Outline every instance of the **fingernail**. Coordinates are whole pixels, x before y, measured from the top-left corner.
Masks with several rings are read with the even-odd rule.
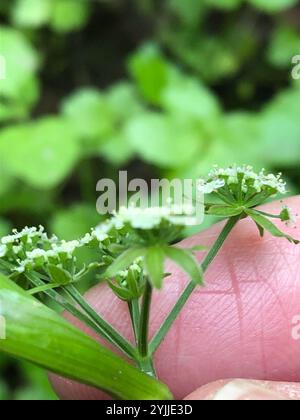
[[[284,396],[277,392],[273,391],[259,383],[254,381],[242,380],[237,379],[229,382],[227,384],[217,391],[212,400],[226,401],[227,400],[233,401],[231,400],[287,400],[288,398]]]

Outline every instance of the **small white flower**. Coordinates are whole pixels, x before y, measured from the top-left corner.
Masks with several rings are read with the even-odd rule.
[[[117,274],[122,278],[127,278],[129,273],[129,271],[127,270],[122,270],[124,271],[121,271]]]
[[[188,205],[179,206],[177,205],[171,205],[168,207],[150,207],[148,208],[132,207],[127,208],[123,206],[115,216],[115,220],[118,220],[122,224],[129,224],[132,228],[136,229],[151,230],[159,227],[162,222],[166,221],[173,225],[182,226],[188,226],[197,224],[197,218],[192,214],[196,214],[195,209]]]
[[[47,254],[45,250],[39,248],[32,251],[26,252],[26,255],[29,260],[34,260],[39,258],[43,258],[45,259],[47,258]]]
[[[22,261],[22,264],[18,267],[16,267],[14,271],[20,274],[24,273],[26,269],[26,268],[23,263]]]
[[[128,276],[130,271],[132,271],[138,274],[140,274],[142,271],[142,267],[143,257],[139,257],[129,266],[127,270],[120,271],[118,274],[118,276],[124,279],[126,279]]]
[[[272,174],[269,174],[265,175],[264,170],[262,170],[259,175],[259,181],[261,184],[261,186],[267,186],[273,189],[277,190],[278,193],[285,194],[286,192],[286,184],[281,178],[282,173],[280,173],[276,176]]]
[[[204,194],[210,194],[215,191],[225,186],[225,181],[220,179],[216,179],[209,182],[205,182],[204,180],[199,180],[198,186],[198,190]]]
[[[286,194],[286,184],[282,179],[280,174],[276,175],[272,174],[266,174],[264,169],[259,173],[254,172],[252,167],[247,165],[241,166],[234,165],[228,168],[219,168],[216,164],[209,173],[207,180],[199,180],[199,189],[202,193],[209,194],[213,192],[222,192],[222,187],[227,187],[227,192],[229,191],[234,197],[236,193],[236,188],[240,185],[242,193],[246,194],[249,192],[254,194],[255,193],[265,192],[270,196],[277,193]]]
[[[102,242],[109,238],[108,234],[105,231],[101,225],[100,226],[93,230],[92,233],[91,237],[97,240],[97,241],[101,243]]]
[[[14,254],[16,254],[16,255],[23,250],[23,246],[21,245],[16,245],[18,246],[13,246],[12,251],[13,249]]]
[[[44,227],[43,226],[39,226],[39,228],[33,227],[26,227],[21,231],[20,232],[16,229],[13,230],[13,234],[11,235],[6,236],[1,239],[2,244],[12,244],[16,242],[18,242],[23,238],[27,237],[27,243],[31,243],[33,238],[39,237],[43,240],[48,240],[47,236],[44,231]]]
[[[15,235],[7,235],[9,236],[2,237],[1,242],[4,245],[6,245],[14,243],[16,239],[15,240]]]
[[[0,245],[0,258],[1,258],[5,257],[7,252],[7,248],[6,245]]]
[[[81,247],[82,246],[80,242],[81,241],[75,240],[71,241],[61,241],[61,243],[59,244],[53,244],[52,247],[53,251],[54,251],[58,254],[67,254],[68,259],[69,258],[72,258],[74,253],[76,249]]]
[[[90,243],[93,239],[92,235],[88,233],[89,234],[87,234],[82,238],[79,240],[81,246],[84,246],[90,244]]]
[[[34,264],[32,260],[30,259],[26,259],[24,260],[17,260],[17,262],[19,265],[15,267],[14,271],[20,274],[24,273],[28,267],[34,267]]]

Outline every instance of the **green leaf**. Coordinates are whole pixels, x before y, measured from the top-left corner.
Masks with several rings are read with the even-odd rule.
[[[211,119],[217,117],[220,112],[220,106],[217,99],[208,88],[201,84],[195,79],[180,75],[178,75],[172,82],[166,86],[162,93],[162,105],[169,111],[177,115],[198,119]]]
[[[51,14],[51,2],[54,0],[18,0],[12,9],[12,18],[15,25],[25,27],[34,28],[39,27],[48,22]]]
[[[135,153],[134,147],[129,141],[127,136],[120,129],[119,133],[118,133],[110,137],[101,145],[100,154],[109,162],[118,167],[126,163],[134,157]]]
[[[132,265],[135,260],[140,257],[144,256],[145,252],[145,248],[137,247],[133,248],[130,248],[120,255],[111,265],[106,271],[103,275],[104,278],[110,279],[116,276],[121,271],[128,269],[130,265]]]
[[[83,144],[87,148],[86,153],[95,152],[99,152],[102,144],[106,137],[111,135],[113,133],[114,123],[114,113],[105,97],[95,89],[90,89],[86,88],[76,92],[64,101],[62,105],[62,113],[67,117],[74,127],[79,135]]]
[[[6,220],[0,217],[0,238],[6,235],[8,235],[11,230],[11,226],[9,222]]]
[[[36,73],[38,69],[39,61],[38,53],[34,49],[22,33],[8,27],[0,26],[0,37],[1,41],[0,45],[1,61],[2,66],[2,59],[5,64],[5,79],[0,78],[0,90],[1,94],[0,107],[0,121],[16,117],[25,117],[36,102],[38,98],[39,94],[38,82],[36,77]],[[5,99],[3,106],[2,99]]]
[[[5,319],[6,327],[6,340],[0,340],[0,351],[15,357],[27,360],[58,374],[101,389],[120,399],[171,399],[171,395],[166,386],[139,371],[121,359],[112,352],[77,329],[51,310],[35,299],[29,296],[21,289],[6,278],[0,275],[0,315]]]
[[[275,66],[282,68],[290,67],[291,63],[291,59],[299,53],[300,49],[300,36],[296,28],[286,25],[281,24],[276,27],[272,35],[272,39],[267,53],[269,62]]]
[[[265,109],[260,117],[260,130],[259,135],[262,140],[260,151],[261,155],[265,156],[265,161],[274,166],[290,166],[298,164],[300,157],[300,126],[299,122],[300,104],[300,90],[293,89],[289,89],[280,93]]]
[[[248,0],[250,4],[251,4],[265,12],[274,13],[279,12],[286,9],[294,6],[297,4],[298,0]]]
[[[72,282],[72,278],[69,272],[55,265],[49,264],[48,267],[49,272],[51,280],[54,284],[61,285],[61,286],[69,284]]]
[[[1,155],[0,158],[0,180],[1,178],[0,187],[0,196],[6,193],[10,190],[12,190],[12,188],[14,184],[14,180],[12,175],[8,170],[2,157],[2,161],[1,159]],[[1,133],[0,136],[1,138]]]
[[[254,210],[249,209],[244,211],[253,219],[253,221],[263,229],[266,230],[272,235],[276,237],[280,237],[285,238],[290,242],[297,244],[299,245],[300,241],[295,239],[289,235],[279,230],[271,221]]]
[[[164,59],[156,45],[148,44],[144,46],[132,56],[129,62],[129,70],[136,82],[139,90],[146,100],[153,104],[157,105],[160,104],[162,91],[167,84],[170,72],[170,66]]]
[[[256,224],[256,225],[258,229],[260,236],[263,237],[264,235],[264,228],[257,223]]]
[[[165,247],[164,249],[166,256],[175,262],[179,266],[190,276],[191,280],[197,284],[202,285],[204,284],[203,277],[203,272],[201,266],[192,254],[192,253],[187,250],[175,247]]]
[[[129,301],[133,299],[132,294],[130,291],[120,287],[116,285],[111,281],[108,281],[108,284],[110,288],[111,288],[115,295],[119,297],[120,299],[125,301]]]
[[[105,97],[109,106],[113,112],[118,118],[118,120],[122,122],[128,118],[139,113],[143,111],[143,107],[140,101],[138,93],[135,86],[128,82],[118,82],[111,87],[106,93]]]
[[[126,134],[129,142],[133,148],[143,159],[147,161],[163,167],[175,167],[187,165],[200,153],[201,147],[201,138],[199,134],[199,130],[191,124],[171,117],[163,114],[155,113],[151,112],[132,119],[129,122],[126,128]]]
[[[58,237],[63,238],[66,240],[73,240],[83,236],[102,221],[102,217],[95,211],[95,206],[86,204],[74,204],[76,205],[56,211],[50,224],[51,228],[51,232],[58,236]]]
[[[223,205],[213,205],[207,210],[207,214],[217,216],[225,217],[229,217],[236,216],[240,214],[244,211],[244,208],[242,207],[234,207]]]
[[[88,1],[60,0],[51,0],[52,4],[52,8],[51,19],[50,23],[53,29],[59,32],[63,33],[73,31],[80,29],[87,23],[90,13],[90,4]]]
[[[159,246],[155,246],[147,248],[144,258],[144,266],[149,277],[150,282],[156,289],[161,289],[164,277],[164,264],[165,256],[164,249]]]
[[[188,249],[189,251],[194,252],[207,251],[208,248],[206,246],[196,245],[198,246],[194,246]]]
[[[60,118],[48,117],[31,123],[13,126],[0,132],[0,154],[2,159],[4,159],[9,170],[17,177],[35,187],[40,188],[51,188],[55,186],[65,178],[70,173],[78,159],[80,150],[76,135],[71,125]]]
[[[206,8],[205,4],[201,1],[197,0],[169,0],[170,8],[173,11],[180,17],[183,22],[189,25],[196,25],[199,20],[201,16],[205,15]]]

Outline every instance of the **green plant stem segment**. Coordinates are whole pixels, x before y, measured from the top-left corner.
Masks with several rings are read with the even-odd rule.
[[[129,358],[136,360],[137,356],[136,350],[109,324],[105,321],[85,302],[83,298],[74,286],[69,286],[69,289],[63,288],[66,292],[81,309],[84,313],[79,310],[63,298],[54,290],[48,287],[43,287],[49,285],[49,283],[45,284],[40,279],[38,274],[32,274],[27,276],[29,281],[36,286],[34,290],[39,289],[47,295],[60,306],[69,312],[75,317],[87,325],[103,338],[111,344],[115,345],[120,350]]]
[[[140,314],[139,299],[134,299],[128,302],[128,306],[130,314],[131,320],[135,338],[136,345],[138,346],[139,332]]]
[[[156,376],[151,356],[149,352],[149,331],[150,315],[152,296],[152,285],[147,280],[141,308],[139,329],[138,348],[140,358],[139,362],[139,366],[141,370],[151,376]]]
[[[81,308],[97,325],[103,329],[105,336],[109,336],[112,343],[118,348],[126,354],[130,359],[136,360],[137,356],[137,353],[133,346],[122,336],[108,323],[95,312],[93,308],[89,305],[78,291],[72,284],[63,288],[74,300]]]
[[[153,355],[166,336],[173,324],[176,319],[191,295],[197,286],[194,282],[190,282],[185,289],[168,316],[154,337],[149,346],[149,351],[151,355]],[[229,219],[222,230],[219,236],[206,256],[202,264],[203,272],[205,272],[218,253],[231,231],[238,222],[241,216],[240,215],[229,218]]]
[[[61,375],[101,389],[117,399],[130,400],[157,399],[164,400],[172,399],[172,395],[166,386],[135,368],[106,348],[73,326],[56,313],[29,295],[7,278],[0,274],[0,315],[6,320],[6,339],[0,340],[0,352],[4,352],[12,356],[24,359]]]

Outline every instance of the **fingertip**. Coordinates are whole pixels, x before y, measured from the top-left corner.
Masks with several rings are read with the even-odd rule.
[[[275,382],[237,379],[231,380],[222,380],[211,383],[198,389],[184,399],[188,401],[197,400],[210,400],[221,401],[232,400],[230,401],[238,400],[242,401],[265,400],[300,400],[300,384],[294,383]]]
[[[291,337],[291,319],[298,310],[300,288],[298,267],[299,249],[281,239],[275,239],[266,234],[264,238],[260,238],[252,221],[244,218],[235,229],[206,275],[206,288],[197,290],[193,295],[156,355],[157,370],[162,381],[166,382],[176,397],[181,398],[204,383],[220,378],[239,377],[290,381],[299,379],[299,346]],[[115,297],[107,287],[99,285],[86,294],[88,302],[128,339],[132,340],[133,336],[126,306]],[[166,282],[163,292],[154,294],[151,324],[151,332],[157,329],[179,296],[188,279],[172,265],[169,270],[174,274]],[[103,399],[108,398],[102,393],[72,382],[56,378],[54,381],[57,392],[64,399]],[[218,235],[224,221],[183,242],[188,247],[201,244],[209,247]],[[187,399],[209,399],[231,381],[214,382],[189,395]],[[284,203],[296,213],[300,211],[300,195],[268,204],[262,208],[265,212],[278,213]],[[69,321],[95,337],[87,328],[68,316]],[[237,384],[232,382],[223,393],[233,389]],[[292,232],[295,237],[300,236],[299,225],[297,230]]]

